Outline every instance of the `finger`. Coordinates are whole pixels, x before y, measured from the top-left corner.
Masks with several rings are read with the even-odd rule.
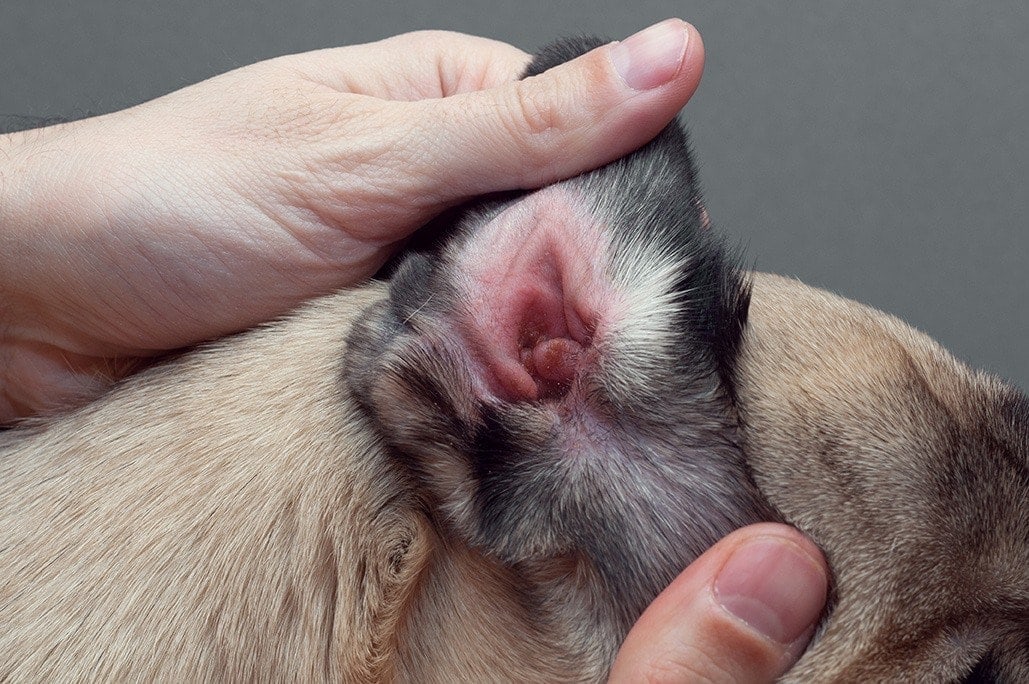
[[[450,31],[416,31],[365,44],[319,50],[283,58],[280,63],[304,71],[305,75],[339,91],[392,100],[410,101],[431,98],[439,98],[488,88],[515,80],[521,75],[530,59],[528,54],[504,42]]]
[[[535,77],[478,92],[410,104],[421,111],[409,119],[422,123],[397,144],[399,149],[411,149],[412,168],[424,168],[425,186],[422,190],[441,204],[484,192],[537,187],[610,162],[647,142],[669,122],[695,91],[701,76],[704,52],[700,36],[692,26],[673,18],[645,30],[620,43],[608,44]]]
[[[734,532],[709,550],[677,578],[646,610],[628,635],[611,672],[611,682],[771,682],[790,667],[803,650],[823,609],[827,588],[827,568],[819,550],[795,529],[771,523],[756,525]]]

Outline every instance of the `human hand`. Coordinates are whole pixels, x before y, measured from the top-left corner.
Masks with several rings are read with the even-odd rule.
[[[828,571],[820,551],[798,531],[785,525],[763,523],[735,531],[703,554],[662,592],[641,616],[625,640],[612,670],[609,682],[703,682],[708,683],[773,682],[798,659],[812,635],[826,599]]]
[[[246,328],[290,310],[302,300],[366,279],[411,232],[448,206],[484,192],[535,187],[602,165],[645,143],[671,119],[697,88],[704,50],[695,28],[671,19],[641,38],[603,47],[538,77],[515,83],[530,56],[506,44],[450,32],[409,33],[371,44],[323,50],[274,59],[233,71],[125,111],[67,124],[0,137],[0,421],[88,400],[147,357]]]

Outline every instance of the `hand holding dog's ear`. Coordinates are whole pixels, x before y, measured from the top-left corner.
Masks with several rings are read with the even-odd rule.
[[[735,531],[695,561],[644,612],[625,641],[612,670],[610,682],[714,683],[773,682],[797,660],[811,637],[825,603],[828,571],[820,551],[797,531],[783,525],[761,524]]]
[[[403,239],[439,211],[479,193],[537,186],[599,166],[645,143],[666,124],[693,93],[702,71],[703,47],[694,28],[671,19],[618,45],[607,45],[538,77],[516,82],[530,58],[522,50],[491,40],[444,32],[409,33],[375,43],[288,56],[248,66],[114,114],[0,138],[0,425],[18,416],[87,401],[136,366],[141,358],[243,329],[286,312],[304,300],[371,276]]]

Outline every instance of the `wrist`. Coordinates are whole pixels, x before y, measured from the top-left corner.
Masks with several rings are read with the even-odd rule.
[[[60,140],[68,135],[63,125],[17,132],[0,136],[0,296],[3,307],[0,311],[0,319],[10,326],[13,320],[25,318],[28,301],[26,286],[33,282],[33,271],[41,271],[47,255],[42,253],[47,245],[53,247],[53,237],[47,234],[60,222],[60,208],[54,205],[55,189],[63,184],[59,177],[66,162],[61,163]]]
[[[23,172],[27,157],[32,154],[27,150],[40,131],[30,130],[0,135],[0,426],[24,413],[14,396],[16,353],[23,332],[18,322],[19,316],[15,311],[25,309],[17,296],[15,284],[17,262],[20,257],[18,245],[21,241],[22,222],[17,216],[22,212],[15,207],[23,203],[24,183]]]
[[[70,123],[0,135],[0,424],[16,415],[24,414],[25,397],[33,392],[33,379],[38,373],[37,352],[52,348],[59,333],[49,322],[49,313],[63,304],[48,296],[59,290],[61,279],[74,278],[69,269],[69,253],[64,236],[80,228],[71,222],[72,218],[84,216],[89,202],[83,191],[88,187],[81,172],[84,149],[77,140],[78,123]],[[62,363],[63,355],[54,353],[51,365]]]

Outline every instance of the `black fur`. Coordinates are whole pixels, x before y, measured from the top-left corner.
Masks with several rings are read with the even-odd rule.
[[[981,658],[970,673],[961,680],[961,684],[1001,684],[999,667],[994,653],[990,652]]]

